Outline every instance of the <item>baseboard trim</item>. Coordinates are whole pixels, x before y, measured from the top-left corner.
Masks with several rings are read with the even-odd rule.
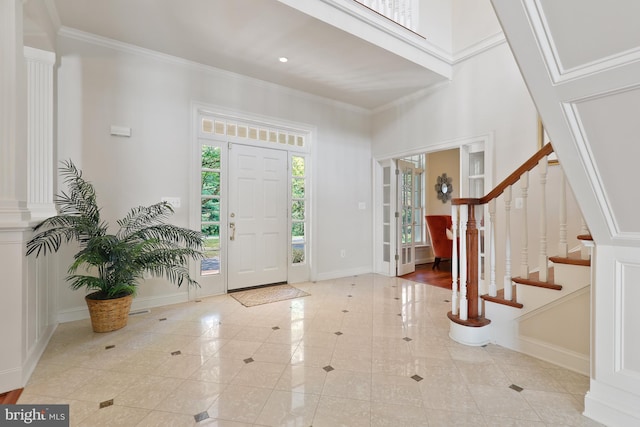
[[[635,426],[640,425],[640,412],[637,404],[638,400],[638,396],[626,392],[617,387],[612,387],[601,382],[591,379],[590,389],[585,396],[585,409],[583,415],[598,422],[608,426]]]
[[[590,370],[590,360],[589,355],[581,354],[565,348],[560,347],[550,343],[524,336],[520,336],[517,341],[518,351],[565,368],[584,375],[589,376]]]
[[[154,297],[144,297],[140,298],[136,297],[133,301],[131,311],[135,311],[174,304],[184,303],[188,301],[188,293],[184,292]],[[89,318],[88,308],[85,306],[59,311],[57,317],[59,323],[63,323],[80,320],[87,319]]]
[[[15,368],[6,370],[0,372],[0,393],[8,392],[23,387],[22,380],[22,369],[18,368]]]
[[[371,267],[360,267],[356,268],[331,272],[319,273],[316,278],[316,281],[332,280],[335,279],[372,273]]]
[[[53,324],[48,326],[41,338],[30,353],[22,368],[22,374],[23,382],[22,386],[26,385],[38,363],[56,329],[59,324]]]

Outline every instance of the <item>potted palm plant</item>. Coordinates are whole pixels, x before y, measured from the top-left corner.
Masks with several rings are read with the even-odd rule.
[[[115,234],[109,234],[109,225],[101,219],[93,185],[82,177],[82,172],[69,160],[61,163],[60,172],[69,192],[61,192],[55,199],[59,214],[46,219],[34,227],[34,231],[38,232],[27,244],[27,255],[33,254],[37,256],[58,251],[63,242],[76,241],[80,248],[68,270],[67,280],[73,289],[85,289],[88,293],[85,298],[89,309],[94,332],[106,332],[122,328],[126,325],[133,296],[145,273],[158,277],[165,277],[179,287],[185,282],[191,285],[199,285],[190,276],[186,265],[189,259],[202,258],[202,236],[200,232],[165,223],[166,218],[173,213],[172,207],[164,202],[145,207],[141,206],[132,208],[125,217],[117,221],[119,228]]]

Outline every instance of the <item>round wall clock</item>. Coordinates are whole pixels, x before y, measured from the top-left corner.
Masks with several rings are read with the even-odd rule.
[[[452,197],[453,189],[452,182],[452,178],[448,177],[446,173],[444,173],[437,178],[437,182],[435,185],[435,189],[437,193],[437,198],[444,203],[448,202]]]

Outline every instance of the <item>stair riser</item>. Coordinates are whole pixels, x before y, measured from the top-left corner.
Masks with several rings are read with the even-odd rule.
[[[508,330],[516,324],[512,321],[522,315],[522,309],[509,306],[488,301],[485,301],[485,317],[491,320],[493,327],[501,330],[506,328]],[[498,335],[505,335],[502,332]]]
[[[571,292],[579,289],[590,284],[591,280],[590,273],[590,267],[564,264],[554,264],[555,283],[562,285],[564,290],[568,290]]]
[[[520,309],[485,301],[485,317],[489,319],[494,323],[513,320],[567,295],[585,287],[590,285],[590,267],[562,264],[554,264],[555,276],[555,283],[562,285],[563,290],[555,290],[531,286],[527,285],[515,284],[518,302],[522,303],[524,307]]]

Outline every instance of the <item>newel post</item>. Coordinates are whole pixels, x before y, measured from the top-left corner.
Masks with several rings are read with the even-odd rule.
[[[468,204],[468,220],[466,233],[467,253],[467,287],[468,309],[468,316],[472,319],[479,317],[478,288],[478,231],[475,218],[475,206]]]
[[[459,308],[458,315],[455,314],[455,305],[448,315],[450,322],[450,330],[449,335],[453,340],[466,345],[478,346],[487,344],[490,340],[490,326],[491,321],[482,315],[479,294],[479,232],[476,217],[476,207],[481,205],[480,199],[453,199],[452,205],[459,207],[460,251]],[[457,214],[454,208],[452,219],[458,219]],[[451,287],[456,287],[454,282]]]

